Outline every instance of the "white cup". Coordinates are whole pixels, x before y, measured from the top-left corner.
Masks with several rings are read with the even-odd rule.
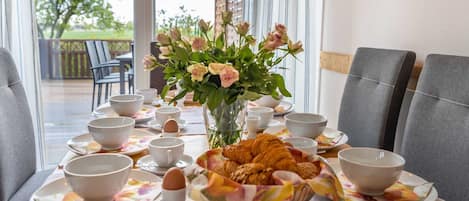
[[[182,157],[184,153],[184,141],[178,138],[172,137],[161,138],[153,139],[149,144],[149,151],[152,158],[160,167],[171,167],[175,165]]]
[[[155,112],[155,118],[158,123],[163,127],[165,122],[169,119],[174,119],[178,122],[179,122],[181,113],[181,111],[180,109],[176,107],[166,106],[167,107],[162,107],[157,109]]]
[[[315,155],[317,154],[318,144],[316,141],[310,138],[302,137],[291,137],[283,139],[284,142],[287,142],[293,145],[293,147],[302,151],[308,154],[309,155]]]
[[[271,120],[273,119],[274,111],[272,108],[266,107],[254,107],[248,109],[248,117],[252,116],[256,116],[260,117],[259,124],[259,128],[262,129],[266,129],[268,126]]]
[[[151,88],[147,88],[149,89],[140,89],[136,91],[136,94],[141,95],[144,97],[144,103],[147,104],[151,104],[153,101],[157,96],[157,89]]]
[[[257,134],[257,132],[259,128],[260,117],[258,116],[249,116],[251,117],[247,117],[246,122],[247,129],[248,135],[247,139],[252,139],[256,138]]]

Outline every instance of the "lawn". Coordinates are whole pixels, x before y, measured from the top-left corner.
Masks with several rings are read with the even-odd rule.
[[[67,31],[63,33],[62,39],[112,39],[129,40],[133,38],[133,31],[128,30],[121,33],[119,33],[112,31]]]

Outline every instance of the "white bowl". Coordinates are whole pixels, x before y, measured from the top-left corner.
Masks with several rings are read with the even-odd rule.
[[[310,138],[300,137],[289,137],[282,140],[285,142],[289,143],[294,146],[293,147],[302,151],[308,154],[309,155],[316,155],[318,146],[318,143],[314,140]]]
[[[374,196],[381,195],[383,194],[385,189],[389,187],[397,181],[403,169],[405,162],[403,157],[395,153],[384,150],[372,148],[351,148],[343,150],[338,153],[339,163],[344,174],[348,179],[348,180],[354,184],[357,191],[363,194]]]
[[[271,95],[263,95],[263,96],[255,101],[255,103],[259,106],[274,108],[279,105],[283,97],[284,96],[280,95],[280,99],[278,100],[274,99]]]
[[[327,119],[323,116],[318,114],[306,113],[292,113],[285,116],[285,124],[287,128],[292,134],[294,136],[313,138],[317,137],[323,132],[326,127],[327,123]]]
[[[112,108],[116,113],[122,116],[132,116],[138,112],[142,106],[144,101],[144,96],[140,95],[118,95],[110,97],[109,101]]]
[[[122,145],[128,141],[129,136],[132,132],[135,126],[135,120],[131,118],[127,117],[108,117],[104,118],[101,118],[93,120],[88,123],[88,129],[93,138],[97,143],[101,144],[103,149],[108,150],[112,150],[119,149]]]
[[[66,181],[71,187],[73,191],[86,200],[93,201],[109,201],[113,200],[113,196],[122,190],[122,189],[127,182],[129,174],[133,166],[133,162],[131,158],[127,156],[118,154],[96,154],[80,157],[69,161],[63,168]]]

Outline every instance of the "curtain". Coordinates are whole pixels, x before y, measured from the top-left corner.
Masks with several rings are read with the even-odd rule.
[[[298,60],[292,58],[288,58],[280,65],[289,69],[284,70],[277,70],[277,72],[282,74],[285,79],[287,87],[293,95],[290,101],[294,103],[296,112],[318,112],[319,70],[319,55],[321,39],[322,11],[322,0],[245,0],[244,5],[244,19],[250,23],[252,33],[256,38],[261,39],[267,35],[277,23],[285,24],[288,30],[288,34],[293,41],[301,40],[305,51],[298,55]]]
[[[33,125],[35,130],[37,157],[39,159],[37,165],[40,169],[44,167],[43,158],[43,139],[42,135],[43,131],[40,91],[39,55],[36,29],[34,5],[34,1],[28,0],[0,0],[0,43],[1,47],[8,49],[12,55],[17,67],[19,75],[22,80],[27,96],[30,109],[33,120]]]

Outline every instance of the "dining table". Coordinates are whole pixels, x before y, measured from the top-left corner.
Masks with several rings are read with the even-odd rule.
[[[185,129],[180,134],[179,138],[183,140],[185,144],[184,154],[188,155],[193,158],[194,161],[201,155],[205,153],[209,148],[207,136],[205,130],[205,124],[203,118],[203,108],[197,104],[192,104],[188,101],[186,101],[185,106],[181,107],[182,112],[180,118],[185,120],[187,124]],[[65,155],[54,171],[46,180],[44,183],[45,184],[64,177],[63,169],[64,165],[69,161],[79,156],[71,151],[68,151]],[[333,163],[337,164],[338,151],[352,147],[348,144],[343,144],[339,146],[322,153],[318,153],[318,155]],[[134,169],[139,169],[136,165],[138,160],[150,153],[147,149],[137,154],[131,156],[134,162]],[[161,137],[161,132],[152,128],[135,128],[138,130],[151,133],[158,137]],[[284,121],[282,116],[274,118],[282,123]],[[161,195],[159,198],[154,200],[161,200]],[[441,199],[436,200],[441,201]]]
[[[119,61],[119,65],[120,89],[120,94],[125,94],[125,73],[126,65],[134,66],[132,65],[133,61],[133,53],[131,52],[129,52],[115,57],[115,59]]]

